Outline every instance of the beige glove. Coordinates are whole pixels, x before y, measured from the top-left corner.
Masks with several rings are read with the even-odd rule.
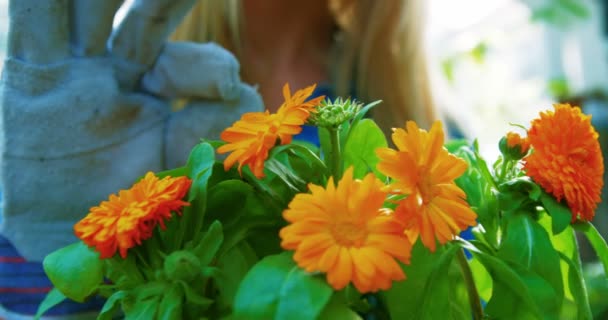
[[[262,102],[255,90],[239,81],[238,63],[230,53],[213,44],[166,43],[166,38],[196,0],[140,0],[133,3],[121,25],[112,33],[112,20],[122,0],[69,1],[65,0],[11,0],[9,4],[9,28],[8,51],[0,85],[0,101],[2,105],[1,166],[1,181],[3,204],[0,232],[12,242],[23,256],[31,260],[40,260],[51,251],[75,241],[72,225],[88,213],[88,209],[121,189],[130,187],[135,180],[149,170],[156,171],[183,164],[191,147],[202,138],[215,137],[244,112],[262,110]],[[172,113],[169,106],[170,98],[185,97],[196,101],[180,112]]]

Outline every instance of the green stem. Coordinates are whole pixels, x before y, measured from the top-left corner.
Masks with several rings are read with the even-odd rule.
[[[458,262],[460,266],[467,290],[469,298],[469,301],[473,315],[473,320],[479,320],[483,319],[483,310],[481,304],[481,300],[474,282],[473,275],[468,263],[466,257],[464,253],[464,249],[460,249],[457,253]]]
[[[503,158],[501,166],[501,170],[498,182],[498,185],[502,184],[504,182],[506,175],[506,173],[510,170],[510,166],[509,165],[512,161],[505,158]]]
[[[339,132],[339,128],[329,128],[330,140],[331,148],[329,157],[331,174],[334,178],[334,182],[336,186],[342,175],[342,168],[341,150]]]
[[[582,306],[578,306],[579,310],[584,310],[581,312],[578,314],[584,314],[586,319],[592,319],[592,314],[589,302],[589,299],[585,281],[584,280],[583,274],[581,256],[580,258],[579,244],[575,233],[572,232],[573,241],[574,243],[572,260],[575,270],[570,272],[575,272],[578,276],[579,284],[582,296],[583,297],[578,297],[584,301],[584,303]]]
[[[574,230],[582,231],[589,241],[597,255],[599,259],[603,265],[605,274],[608,275],[608,246],[605,240],[593,225],[589,222],[578,222],[573,224]]]

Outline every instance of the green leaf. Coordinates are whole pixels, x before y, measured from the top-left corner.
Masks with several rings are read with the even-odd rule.
[[[182,305],[184,294],[180,286],[175,283],[162,297],[159,305],[158,312],[158,320],[165,320],[182,319]]]
[[[423,298],[422,294],[426,288],[427,282],[431,281],[431,275],[435,266],[440,259],[444,251],[444,247],[439,247],[435,253],[432,253],[422,245],[421,241],[417,241],[413,246],[411,259],[412,263],[409,265],[401,265],[407,277],[405,281],[394,282],[391,288],[385,291],[381,291],[379,294],[386,303],[391,319],[414,319],[422,304]]]
[[[582,273],[582,270],[579,270],[574,262],[564,254],[560,252],[560,258],[568,264],[568,283],[577,308],[577,319],[591,320],[593,317],[589,303],[588,297]]]
[[[548,234],[541,225],[530,217],[526,212],[522,213],[505,216],[507,223],[506,233],[496,256],[503,260],[514,264],[518,266],[523,270],[529,271],[533,275],[523,275],[518,271],[524,282],[528,280],[531,282],[526,283],[530,290],[537,289],[533,286],[538,284],[540,280],[536,279],[534,275],[538,276],[549,284],[553,292],[545,292],[539,293],[533,296],[535,300],[545,316],[558,316],[561,309],[564,295],[562,278],[559,255],[553,247]],[[545,301],[539,300],[547,296],[552,296]]]
[[[351,129],[349,132],[349,136],[352,132],[352,128],[356,127],[357,125],[365,116],[370,110],[379,104],[382,103],[382,100],[376,100],[363,106],[357,113],[353,119],[351,123]]]
[[[317,319],[329,319],[352,320],[360,320],[362,319],[358,314],[348,307],[346,302],[341,292],[336,292],[331,298]]]
[[[233,305],[234,301],[239,285],[247,273],[259,260],[247,242],[243,241],[224,253],[219,257],[217,262],[218,272],[213,274],[212,276],[219,289],[219,296],[217,300],[221,307],[229,307]]]
[[[111,320],[114,316],[120,305],[119,302],[126,297],[125,291],[117,291],[110,296],[106,301],[103,307],[98,316],[97,320]]]
[[[155,173],[156,176],[161,179],[168,176],[170,177],[174,177],[187,176],[188,172],[187,168],[185,166],[183,167],[179,167],[172,169],[159,172]]]
[[[145,299],[138,299],[137,302],[131,305],[132,308],[124,309],[125,316],[125,320],[143,320],[156,319],[158,311],[160,299],[160,296],[153,296]]]
[[[57,289],[67,297],[78,302],[82,302],[94,293],[98,285],[102,283],[103,279],[103,263],[100,259],[98,253],[89,248],[82,242],[77,242],[53,252],[45,257],[43,264],[44,269],[49,278]]]
[[[293,261],[291,253],[286,253],[270,256],[263,259],[253,267],[243,280],[236,295],[234,306],[235,315],[239,318],[248,319],[284,319],[287,315],[289,319],[315,319],[321,312],[331,297],[332,289],[321,279],[298,268]]]
[[[167,228],[170,230],[180,230],[174,234],[167,233],[166,238],[172,238],[174,245],[172,249],[176,250],[181,249],[183,244],[194,239],[203,228],[204,219],[204,215],[206,211],[207,197],[207,189],[208,181],[212,174],[215,161],[215,151],[212,146],[207,143],[200,143],[191,150],[186,166],[188,175],[193,181],[187,196],[188,201],[191,205],[184,208],[181,219],[173,219],[179,221],[179,228]]]
[[[376,169],[376,164],[380,161],[375,151],[378,147],[387,147],[387,142],[384,134],[374,121],[370,119],[362,119],[357,125],[352,127],[343,152],[344,169],[354,165],[354,178],[363,178],[367,173],[372,172],[378,177],[383,180],[386,178]]]
[[[453,139],[446,141],[446,142],[444,146],[448,151],[448,152],[453,153],[457,152],[457,150],[464,147],[464,148],[468,147],[469,143],[469,141],[465,139]]]
[[[510,180],[503,183],[498,187],[500,191],[520,192],[525,194],[532,200],[537,200],[541,197],[542,193],[542,189],[527,176],[522,176]]]
[[[469,260],[469,266],[473,275],[476,287],[478,291],[480,296],[483,300],[488,301],[491,297],[493,288],[493,284],[492,279],[490,275],[486,270],[479,260],[479,259],[474,257],[473,259]]]
[[[603,265],[605,274],[608,276],[608,246],[605,240],[593,225],[589,222],[578,222],[574,224],[575,230],[582,231],[589,241],[596,253],[599,259]]]
[[[547,213],[551,215],[552,219],[552,230],[553,234],[558,234],[565,230],[570,224],[572,217],[571,211],[568,207],[563,204],[558,202],[554,197],[550,195],[543,191],[540,197],[541,202]]]
[[[288,160],[285,154],[281,154],[286,157],[280,157],[276,156],[267,160],[265,164],[265,168],[269,171],[273,173],[295,192],[303,192],[306,187],[306,181],[300,178],[296,172],[295,172],[287,165],[283,162],[288,162]]]
[[[449,271],[450,265],[457,251],[462,249],[459,246],[453,245],[447,248],[441,255],[437,262],[434,264],[419,305],[417,319],[457,319],[456,315],[452,313],[451,305],[452,299],[451,300],[452,291],[450,287]]]
[[[199,258],[202,267],[209,265],[212,261],[219,249],[223,241],[223,237],[222,224],[217,220],[212,223],[207,232],[205,232],[203,237],[199,244],[192,250],[193,254]]]
[[[493,285],[492,296],[486,306],[485,311],[490,317],[498,319],[541,319],[540,313],[527,286],[515,271],[502,261],[490,255],[477,251],[471,251],[473,254],[484,266],[493,279]]]
[[[304,320],[317,318],[329,300],[333,292],[326,282],[318,277],[316,277],[300,268],[295,265],[287,276],[279,293],[280,299],[275,317],[275,319],[299,319]]]
[[[45,313],[53,307],[66,300],[66,296],[61,293],[57,288],[53,288],[45,297],[38,307],[36,314],[34,317],[35,320],[37,320]]]

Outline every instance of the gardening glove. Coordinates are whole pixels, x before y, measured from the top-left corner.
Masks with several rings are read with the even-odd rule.
[[[1,119],[1,182],[3,205],[0,233],[11,241],[21,255],[29,260],[40,261],[50,252],[77,240],[73,234],[73,224],[86,215],[90,207],[97,205],[111,194],[130,187],[135,180],[146,172],[164,170],[167,164],[183,165],[191,147],[202,138],[217,137],[220,130],[228,126],[244,112],[262,110],[262,101],[254,89],[240,82],[238,75],[238,63],[228,52],[213,44],[167,43],[166,39],[196,0],[135,0],[118,27],[113,30],[112,23],[122,0],[69,1],[65,0],[10,0],[9,5],[9,25],[8,52],[0,85]],[[172,113],[170,105],[173,98],[185,98],[193,102],[180,112]]]

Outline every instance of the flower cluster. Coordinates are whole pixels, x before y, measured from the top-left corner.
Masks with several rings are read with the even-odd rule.
[[[498,144],[502,155],[491,165],[482,157],[475,141],[446,141],[442,123],[436,120],[428,131],[409,120],[402,128],[393,128],[391,148],[382,130],[364,114],[378,103],[363,105],[350,99],[313,97],[314,85],[291,94],[288,84],[283,87],[284,103],[275,111],[247,113],[220,134],[224,143],[202,142],[194,148],[185,166],[158,173],[148,172],[138,183],[90,209],[89,214],[73,226],[79,242],[50,254],[45,260],[45,270],[62,295],[49,298],[57,304],[63,296],[80,302],[98,293],[108,298],[99,318],[111,318],[119,305],[125,318],[196,319],[283,319],[297,313],[301,319],[372,318],[377,314],[395,319],[438,317],[457,309],[471,311],[462,318],[537,319],[546,314],[548,318],[592,318],[583,281],[573,229],[586,233],[608,273],[608,246],[591,225],[603,186],[604,165],[597,132],[579,108],[559,103],[533,120],[525,136],[509,131]],[[317,126],[320,146],[292,141],[305,125]],[[504,300],[517,301],[516,311]],[[575,306],[576,316],[563,316]],[[456,278],[452,270],[456,265],[461,269]],[[229,154],[222,160],[216,159],[217,154]],[[482,270],[487,277],[472,276]],[[41,308],[48,308],[53,302],[45,302]]]

